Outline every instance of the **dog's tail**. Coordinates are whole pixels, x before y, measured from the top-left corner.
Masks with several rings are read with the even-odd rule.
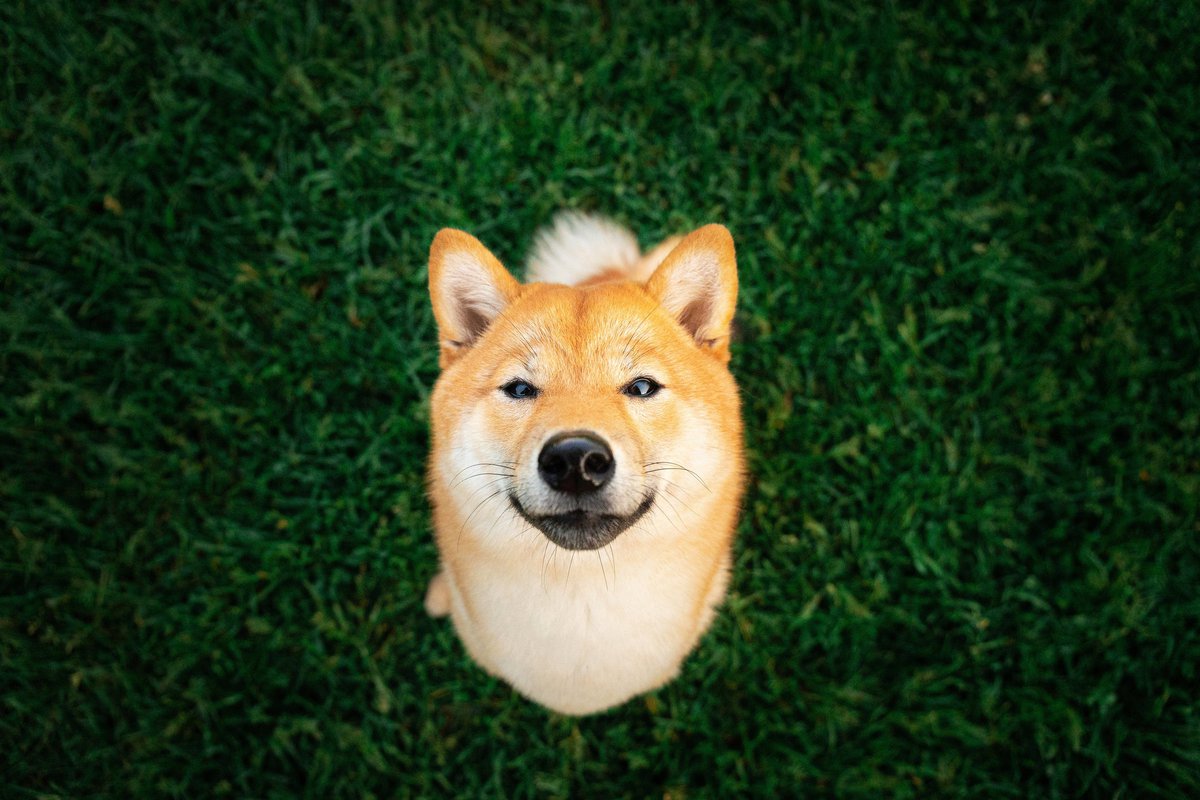
[[[641,252],[635,235],[628,229],[605,217],[571,211],[558,213],[551,225],[543,229],[536,235],[525,273],[527,281],[533,281],[574,285],[622,280],[645,281],[678,241],[677,237],[670,238],[645,255]]]

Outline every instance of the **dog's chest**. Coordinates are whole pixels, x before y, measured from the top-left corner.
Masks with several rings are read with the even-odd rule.
[[[473,657],[491,671],[510,681],[518,690],[552,707],[577,706],[577,714],[618,702],[634,694],[651,689],[672,677],[697,636],[697,615],[706,590],[691,575],[653,563],[640,563],[604,551],[576,552],[573,564],[561,563],[572,555],[559,552],[557,564],[525,570],[473,570],[467,582],[468,596],[454,587],[454,622]]]

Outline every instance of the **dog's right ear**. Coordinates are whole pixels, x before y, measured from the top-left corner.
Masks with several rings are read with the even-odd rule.
[[[474,237],[460,230],[445,228],[436,233],[431,246],[429,265],[429,289],[438,331],[440,348],[439,365],[444,368],[469,348],[516,297],[521,285],[512,277],[491,252]]]

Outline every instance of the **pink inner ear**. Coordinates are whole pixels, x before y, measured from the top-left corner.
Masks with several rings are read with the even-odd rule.
[[[442,332],[457,346],[466,346],[482,335],[507,306],[515,283],[510,276],[496,272],[480,261],[477,255],[467,251],[453,251],[446,254],[442,263],[443,272],[438,283],[439,295],[448,316],[448,330]],[[497,285],[504,278],[514,285]]]
[[[712,308],[711,297],[703,296],[697,298],[687,305],[678,316],[679,323],[690,333],[695,337],[699,337],[702,330],[710,323],[712,315]]]
[[[722,284],[721,253],[701,244],[693,244],[690,248],[686,240],[680,247],[685,249],[671,253],[652,278],[651,285],[661,305],[673,315],[682,327],[702,344],[707,345],[724,334],[713,328],[721,324],[722,304],[727,287]]]
[[[490,325],[491,320],[472,306],[465,304],[458,309],[459,320],[458,324],[464,340],[455,343],[460,346],[473,341],[483,334]]]

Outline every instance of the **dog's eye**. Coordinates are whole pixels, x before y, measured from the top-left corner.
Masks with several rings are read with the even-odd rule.
[[[623,392],[627,395],[633,397],[646,398],[654,395],[663,387],[651,378],[643,377],[633,381],[624,388]]]
[[[512,380],[499,388],[510,397],[520,399],[535,398],[540,391],[531,384],[525,381],[519,380]]]

